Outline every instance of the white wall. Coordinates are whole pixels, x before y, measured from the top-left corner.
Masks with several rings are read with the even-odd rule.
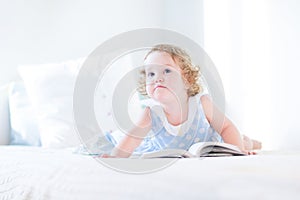
[[[7,82],[17,77],[15,68],[20,64],[25,64],[55,62],[86,56],[104,41],[117,34],[134,29],[145,27],[161,27],[161,2],[158,0],[149,1],[143,0],[111,0],[107,1],[91,0],[67,0],[63,1],[59,0],[31,0],[27,1],[19,0],[13,1],[0,1],[0,52],[1,56],[0,65],[0,84]]]
[[[203,0],[166,0],[162,1],[161,0],[163,8],[162,11],[162,16],[163,28],[174,30],[185,35],[186,36],[192,39],[197,43],[202,46],[204,45],[203,38],[204,34],[203,29]]]
[[[239,1],[235,0],[204,0],[204,45],[205,49],[215,63],[220,73],[223,80],[227,102],[227,112],[229,116],[237,125],[241,132],[255,138],[262,140],[264,145],[265,149],[300,149],[300,123],[298,123],[298,113],[300,110],[300,96],[298,93],[297,88],[300,83],[299,75],[300,73],[300,62],[299,58],[300,46],[300,2],[296,0],[243,0]]]
[[[275,144],[279,148],[288,148],[289,145],[300,149],[300,125],[299,121],[300,103],[299,85],[300,85],[300,29],[300,1],[294,0],[284,1],[276,0],[271,4],[270,15],[272,19],[270,26],[271,37],[270,56],[271,54],[270,64],[271,68],[270,69],[273,75],[271,79],[272,83],[271,91],[272,95],[272,107],[271,118],[274,132],[278,133]]]
[[[22,0],[15,0],[13,1],[0,1],[0,53],[1,57],[0,64],[0,85],[9,81],[17,78],[16,67],[21,64],[38,64],[50,62],[56,62],[86,56],[104,41],[120,33],[135,29],[152,27],[165,28],[180,32],[200,42],[201,35],[199,38],[201,23],[201,18],[197,15],[199,14],[197,6],[201,6],[201,1],[193,0],[188,2],[181,0],[125,0],[59,0],[30,0],[26,1]],[[184,16],[183,13],[190,13]]]

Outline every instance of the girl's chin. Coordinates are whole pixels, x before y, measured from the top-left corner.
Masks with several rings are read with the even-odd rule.
[[[167,103],[173,101],[174,101],[174,95],[170,94],[163,93],[165,94],[159,93],[154,93],[153,95],[153,99],[161,103]]]

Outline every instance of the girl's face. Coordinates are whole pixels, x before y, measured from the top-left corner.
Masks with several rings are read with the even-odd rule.
[[[160,102],[165,103],[169,102],[173,100],[182,100],[182,98],[187,98],[187,90],[188,88],[183,79],[181,74],[181,70],[177,63],[176,63],[168,53],[164,52],[152,52],[147,58],[144,62],[146,75],[146,89],[148,96]]]

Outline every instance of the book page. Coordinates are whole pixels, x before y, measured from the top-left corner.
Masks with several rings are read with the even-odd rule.
[[[154,152],[144,153],[144,154],[139,157],[141,158],[179,158],[196,157],[189,152],[183,149],[165,149],[163,150]]]
[[[235,146],[227,143],[211,142],[201,142],[194,144],[190,147],[189,152],[194,155],[199,156],[206,156],[209,154],[214,154],[214,155],[219,153],[221,155],[225,155],[223,154],[230,155],[243,155],[245,154],[241,152],[238,147]]]

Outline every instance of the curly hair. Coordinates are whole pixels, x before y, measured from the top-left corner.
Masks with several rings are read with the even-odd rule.
[[[149,55],[154,52],[164,52],[169,54],[172,58],[178,65],[180,67],[183,79],[189,84],[189,87],[187,92],[188,96],[193,96],[197,94],[202,91],[202,88],[198,82],[199,74],[200,76],[200,71],[198,66],[193,65],[190,56],[184,50],[176,46],[167,44],[158,44],[160,45],[155,45],[146,55],[144,59],[145,61]],[[140,71],[141,78],[140,76],[138,91],[143,95],[148,96],[146,90],[146,74],[144,69]]]

